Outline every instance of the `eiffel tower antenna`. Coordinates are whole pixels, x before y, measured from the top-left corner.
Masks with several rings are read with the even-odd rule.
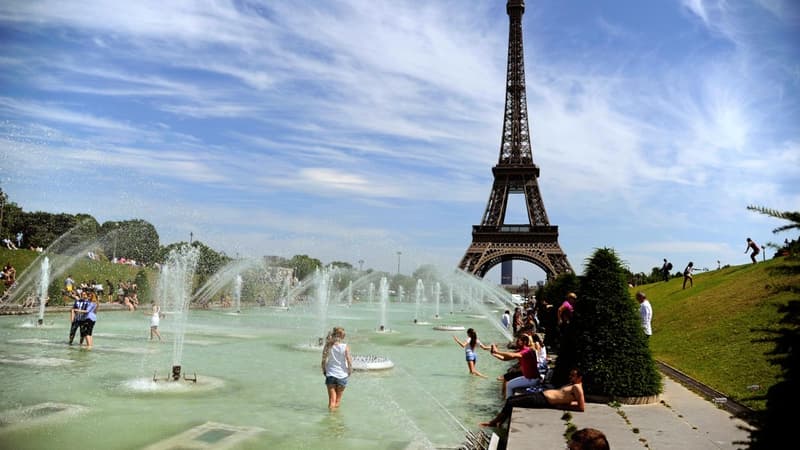
[[[530,139],[525,82],[522,21],[525,8],[524,0],[508,0],[506,8],[509,19],[509,36],[507,74],[503,130],[498,163],[492,169],[494,180],[492,190],[480,225],[473,226],[472,241],[458,267],[482,278],[492,267],[505,261],[520,260],[530,262],[545,271],[548,279],[573,270],[558,242],[558,227],[550,224],[538,186],[539,168],[534,164]],[[508,195],[524,193],[528,219],[528,224],[504,224],[508,203]]]

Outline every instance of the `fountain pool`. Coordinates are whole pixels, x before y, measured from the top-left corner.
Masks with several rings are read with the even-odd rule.
[[[24,327],[28,317],[0,316],[0,377],[5,381],[0,407],[0,448],[28,449],[139,448],[164,449],[190,448],[291,449],[388,449],[453,448],[464,442],[465,429],[476,431],[477,423],[493,416],[500,404],[499,385],[493,378],[503,372],[507,365],[481,351],[477,365],[489,380],[468,375],[463,351],[448,334],[412,323],[418,312],[412,303],[386,305],[355,303],[347,308],[329,308],[325,320],[328,326],[344,326],[354,355],[380,355],[393,361],[393,369],[353,373],[339,411],[329,412],[319,352],[297,351],[296,344],[314,341],[319,332],[317,305],[300,303],[287,310],[244,306],[239,315],[228,315],[226,310],[190,310],[185,325],[182,362],[184,374],[197,374],[198,384],[153,382],[154,371],[160,379],[169,375],[173,354],[173,318],[168,315],[160,323],[165,343],[149,342],[148,304],[136,312],[99,310],[93,351],[66,346],[69,313],[47,313],[44,320],[48,327]],[[488,319],[479,319],[456,313],[449,316],[463,326],[475,328],[483,342],[505,343],[506,339]],[[374,322],[383,307],[391,318],[392,333],[378,333]]]

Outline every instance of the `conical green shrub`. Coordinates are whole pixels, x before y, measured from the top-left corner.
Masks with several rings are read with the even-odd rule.
[[[584,389],[587,394],[627,397],[652,396],[662,392],[661,376],[658,372],[641,325],[638,302],[633,299],[628,290],[625,269],[613,249],[597,249],[587,261],[573,318],[562,337],[561,350],[558,356],[553,381],[564,382],[570,369],[577,366],[584,374]]]

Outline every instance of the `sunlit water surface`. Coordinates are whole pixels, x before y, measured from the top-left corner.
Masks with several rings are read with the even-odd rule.
[[[340,409],[329,413],[319,352],[298,350],[298,345],[312,346],[319,334],[315,305],[297,305],[288,310],[244,306],[240,315],[228,310],[191,310],[187,321],[182,361],[185,374],[198,377],[198,384],[153,382],[154,373],[162,379],[169,374],[173,349],[169,315],[160,324],[165,343],[149,342],[149,316],[140,312],[100,311],[95,331],[95,349],[88,351],[66,345],[69,328],[68,313],[46,313],[43,327],[30,327],[31,316],[0,316],[0,379],[4,380],[0,406],[0,448],[16,449],[157,448],[189,448],[198,441],[209,448],[274,449],[385,449],[450,448],[464,442],[464,428],[475,431],[477,422],[490,418],[499,407],[499,383],[495,379],[507,366],[481,350],[477,366],[489,379],[468,376],[463,350],[452,339],[453,333],[466,340],[465,331],[436,331],[434,325],[474,327],[483,343],[506,341],[489,321],[499,319],[500,312],[491,312],[486,319],[472,311],[445,313],[440,319],[426,318],[430,325],[414,325],[415,305],[408,303],[387,305],[389,332],[376,333],[376,323],[383,313],[379,304],[354,304],[350,307],[330,304],[326,319],[328,326],[344,326],[353,354],[387,356],[395,365],[387,371],[356,372],[351,378]]]

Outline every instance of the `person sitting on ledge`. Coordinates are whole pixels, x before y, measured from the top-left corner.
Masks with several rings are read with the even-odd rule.
[[[509,418],[514,407],[527,408],[543,408],[564,409],[582,412],[585,410],[585,402],[582,383],[582,375],[579,369],[575,368],[570,371],[569,379],[570,383],[558,389],[548,389],[543,391],[513,396],[507,398],[502,409],[492,421],[480,423],[480,426],[495,427],[499,427]]]

